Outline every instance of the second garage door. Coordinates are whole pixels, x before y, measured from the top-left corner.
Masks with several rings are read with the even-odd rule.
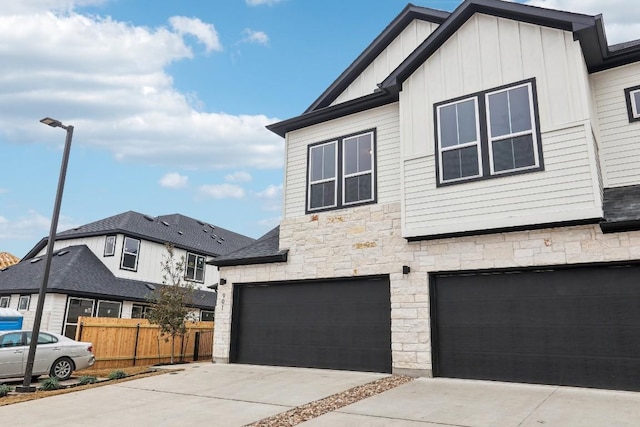
[[[390,292],[388,276],[362,279],[340,279],[336,280],[236,285],[234,289],[234,301],[230,361],[239,363],[382,372],[391,372],[391,347]]]
[[[438,376],[566,385],[633,390],[640,390],[640,265],[626,265],[537,270],[495,273],[459,274],[435,276],[432,285],[432,317],[434,349],[434,374]]]

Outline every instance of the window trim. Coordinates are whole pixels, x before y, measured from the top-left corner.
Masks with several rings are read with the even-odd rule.
[[[375,136],[373,131],[366,131],[355,135],[347,136],[341,138],[341,153],[342,157],[341,168],[341,183],[342,189],[346,189],[346,182],[347,178],[371,174],[371,198],[363,200],[359,200],[354,202],[346,202],[346,191],[341,191],[341,202],[343,207],[347,207],[364,204],[371,202],[375,199],[375,191],[376,183],[374,178],[376,153],[375,148]],[[369,171],[361,172],[357,172],[349,174],[346,173],[346,163],[344,155],[346,142],[348,140],[357,138],[366,135],[371,135],[371,154],[370,152],[371,168]]]
[[[125,236],[123,241],[121,257],[120,265],[120,269],[124,270],[137,272],[138,263],[140,254],[141,244],[141,240],[129,236]],[[123,265],[124,261],[124,254],[134,255],[126,251],[126,243],[127,239],[134,240],[138,242],[138,252],[135,256],[135,264],[134,268],[126,267]]]
[[[376,128],[371,128],[310,144],[307,147],[307,169],[306,173],[307,177],[306,188],[305,214],[310,214],[339,209],[377,203],[377,132]],[[345,175],[344,170],[345,166],[344,157],[344,141],[356,137],[365,135],[371,133],[372,141],[372,167],[371,171],[372,179],[372,198],[366,200],[347,203],[343,201],[345,197],[344,188]],[[322,181],[311,182],[311,150],[315,147],[332,143],[336,143],[336,170],[335,203],[330,206],[325,206],[313,209],[310,207],[311,201],[311,185]],[[366,173],[349,174],[349,176],[354,176]]]
[[[104,249],[103,256],[106,257],[114,256],[115,254],[116,245],[117,241],[117,236],[115,235],[107,235],[105,238],[105,244]],[[107,252],[107,248],[111,239],[113,240],[111,253]]]
[[[10,307],[11,297],[10,295],[2,295],[4,296],[0,296],[0,308],[8,308]],[[2,306],[2,301],[6,301],[6,305]]]
[[[339,156],[340,145],[338,139],[313,144],[308,146],[308,151],[307,155],[308,159],[307,164],[307,200],[306,207],[307,211],[316,211],[326,209],[335,209],[338,205],[338,194],[341,193],[341,187],[339,187],[339,162],[340,154]],[[313,181],[311,175],[311,154],[314,149],[319,147],[331,145],[333,144],[335,147],[334,166],[335,174],[334,178]],[[334,181],[334,201],[332,205],[325,206],[318,208],[311,208],[311,186],[317,184],[321,184],[333,181]]]
[[[197,283],[204,283],[205,281],[206,261],[206,257],[202,255],[192,252],[187,252],[186,257],[186,262],[184,276],[185,280]],[[194,278],[187,277],[189,258],[190,254],[191,255],[195,256],[194,273]],[[203,262],[202,271],[202,280],[196,280],[197,274],[197,268],[198,258],[202,258]]]
[[[624,89],[626,107],[627,107],[628,118],[630,123],[640,121],[640,105],[636,105],[633,101],[633,94],[640,92],[640,85],[631,87]]]
[[[440,187],[503,177],[544,170],[544,157],[542,151],[542,139],[540,131],[540,116],[538,110],[538,98],[535,77],[519,81],[440,102],[434,104],[433,120],[434,120],[436,174],[436,187]],[[536,164],[532,166],[495,172],[493,164],[492,141],[489,132],[490,113],[487,107],[488,96],[497,93],[517,88],[528,85],[529,97],[529,105],[532,123],[535,128],[531,130]],[[480,165],[480,175],[471,177],[459,178],[446,181],[442,180],[442,164],[440,146],[439,108],[467,100],[471,98],[477,98],[478,115],[475,119],[479,121],[480,137],[480,154],[478,158]],[[524,135],[530,132],[523,132]]]
[[[17,310],[20,311],[29,311],[29,310],[31,295],[20,295],[19,298]],[[23,304],[22,304],[25,299],[26,301],[26,308],[21,308]]]
[[[146,319],[149,312],[152,308],[150,305],[138,304],[132,304],[131,314],[131,318]],[[141,317],[133,317],[133,312],[136,307],[140,307],[141,309]]]

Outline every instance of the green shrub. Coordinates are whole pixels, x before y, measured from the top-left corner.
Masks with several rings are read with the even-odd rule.
[[[93,376],[88,376],[84,375],[86,376],[81,376],[79,379],[79,384],[81,385],[94,384],[97,380],[97,378]]]
[[[11,388],[10,387],[4,384],[0,384],[0,397],[6,397],[11,390]]]
[[[56,390],[62,388],[63,388],[60,383],[56,378],[50,377],[41,382],[40,389],[43,390],[47,391]]]
[[[126,377],[127,376],[126,372],[125,372],[121,370],[118,370],[111,372],[108,377],[108,378],[112,380],[117,379],[121,379]]]

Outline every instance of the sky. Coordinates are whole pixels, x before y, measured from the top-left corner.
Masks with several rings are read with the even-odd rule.
[[[180,213],[257,239],[278,224],[281,216],[284,140],[264,128],[269,124],[300,115],[407,5],[405,0],[368,0],[3,0],[0,12],[0,250],[22,257],[49,233],[66,132],[38,122],[48,116],[75,127],[58,226],[61,231],[131,210],[153,216]],[[640,38],[640,9],[633,0],[529,0],[528,4],[603,16],[609,44]],[[462,2],[458,0],[412,0],[414,5],[452,11]]]

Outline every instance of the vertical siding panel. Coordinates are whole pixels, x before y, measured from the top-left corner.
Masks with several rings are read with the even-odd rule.
[[[482,71],[480,65],[478,37],[477,19],[472,19],[458,31],[459,49],[458,53],[461,66],[462,80],[463,85],[462,89],[464,93],[470,93],[478,91],[482,89]]]
[[[542,44],[545,57],[554,59],[551,61],[545,61],[546,73],[546,81],[549,97],[544,104],[548,106],[550,115],[555,123],[567,123],[571,121],[571,110],[569,100],[571,95],[568,91],[567,55],[563,34],[558,31],[545,28],[541,28]]]
[[[457,96],[459,94],[462,87],[461,74],[458,48],[458,37],[455,33],[443,46],[440,51],[442,60],[442,69],[443,73],[446,77],[443,82],[445,97],[450,98]]]
[[[520,24],[522,61],[525,78],[536,76],[538,79],[537,92],[539,100],[538,106],[541,123],[549,123],[551,119],[549,114],[547,86],[544,83],[546,79],[545,56],[542,48],[541,31],[539,26],[527,24]]]
[[[521,59],[522,53],[520,49],[519,30],[518,22],[502,19],[498,20],[499,47],[499,51],[503,81],[510,82],[517,81],[523,79],[522,63]]]
[[[497,18],[484,15],[478,15],[474,18],[478,21],[479,48],[481,65],[481,71],[483,79],[483,87],[495,87],[499,85],[502,80],[501,66],[500,61],[500,52],[497,22]]]

